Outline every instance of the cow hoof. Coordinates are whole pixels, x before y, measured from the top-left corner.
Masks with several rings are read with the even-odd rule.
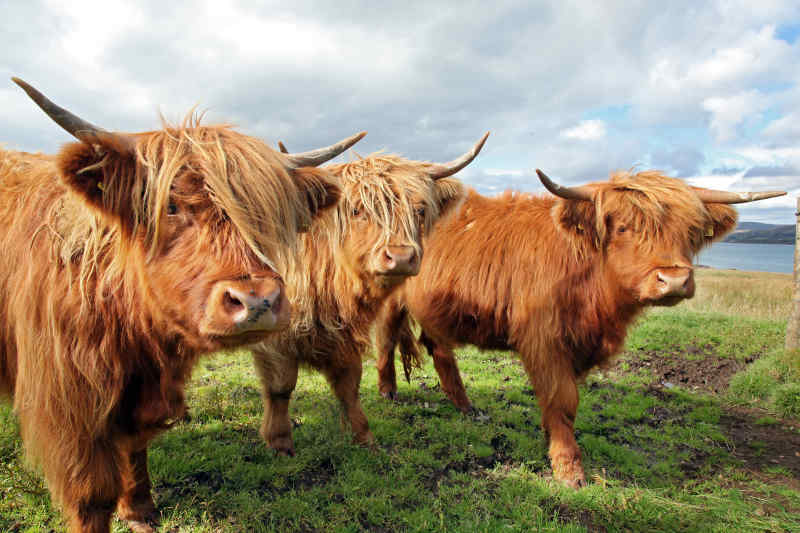
[[[575,458],[570,460],[552,462],[553,471],[553,475],[556,480],[562,483],[566,486],[575,489],[579,489],[587,485],[583,469],[579,458]]]
[[[456,405],[456,408],[464,414],[467,415],[476,415],[481,413],[470,404],[466,404],[465,406],[461,405],[463,406]]]
[[[276,456],[285,457],[295,457],[295,452],[292,439],[285,437],[280,438],[270,439],[268,447],[275,452]]]
[[[397,392],[395,391],[385,391],[380,393],[382,397],[391,401],[397,401],[398,399]]]
[[[559,481],[569,488],[576,490],[587,486],[586,480],[582,477],[575,479],[563,479]]]
[[[151,499],[138,505],[129,506],[128,502],[122,501],[118,502],[117,515],[120,520],[126,523],[133,533],[153,533],[158,529],[160,521],[154,505]]]
[[[375,448],[375,440],[373,435],[369,430],[365,433],[360,435],[354,435],[354,443],[369,448]]]
[[[274,450],[276,456],[281,457],[295,457],[295,450],[292,448],[281,447],[283,448],[270,447]]]
[[[157,529],[158,525],[157,521],[151,520],[144,521],[140,520],[125,520],[126,524],[133,533],[155,533]]]

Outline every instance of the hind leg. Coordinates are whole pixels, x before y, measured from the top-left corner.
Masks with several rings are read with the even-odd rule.
[[[394,301],[390,299],[383,307],[376,321],[376,347],[378,354],[376,365],[378,373],[378,388],[382,397],[393,400],[397,398],[397,383],[395,367],[395,348],[398,342],[398,334],[402,319],[402,311]]]
[[[295,358],[261,350],[257,348],[253,353],[255,366],[262,385],[262,399],[264,410],[260,434],[269,447],[275,450],[279,455],[294,456],[295,452],[293,441],[291,421],[289,415],[289,406],[291,395],[296,386],[298,374],[298,363]]]
[[[457,408],[463,412],[469,412],[472,408],[471,403],[466,394],[465,388],[461,377],[452,347],[435,342],[423,333],[421,336],[421,340],[432,356],[435,368],[438,374],[442,389],[455,406]]]

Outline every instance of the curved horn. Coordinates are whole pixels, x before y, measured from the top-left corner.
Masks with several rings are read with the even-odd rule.
[[[128,135],[109,132],[84,120],[52,102],[34,87],[17,77],[11,77],[12,81],[22,88],[35,103],[53,120],[64,129],[79,140],[89,144],[95,143],[112,146],[118,149],[129,150],[133,148],[135,141],[133,137]]]
[[[284,144],[280,141],[279,140],[278,145],[279,149],[281,153],[287,154],[289,153],[288,150]]]
[[[744,203],[782,196],[788,194],[784,191],[741,192],[734,192],[724,191],[695,187],[693,188],[699,199],[705,203],[714,203],[731,204]]]
[[[289,168],[317,166],[337,156],[349,148],[365,136],[368,132],[364,131],[359,133],[327,147],[305,152],[292,154],[287,153],[286,155],[289,161]]]
[[[456,159],[444,164],[435,164],[431,170],[430,175],[433,180],[436,180],[450,176],[456,173],[471,163],[480,152],[490,132],[486,132],[482,137],[472,148],[472,149]]]
[[[536,168],[536,172],[540,180],[547,190],[555,195],[565,199],[573,200],[592,201],[592,190],[585,186],[568,187],[560,185],[554,182],[545,174],[540,170]]]

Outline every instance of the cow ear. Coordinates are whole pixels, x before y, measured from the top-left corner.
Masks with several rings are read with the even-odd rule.
[[[601,239],[597,229],[598,228],[596,211],[594,202],[577,200],[557,199],[552,209],[552,215],[558,227],[568,234],[571,239],[582,241],[588,241],[593,247],[598,247]]]
[[[335,176],[324,168],[308,167],[300,167],[292,171],[300,193],[304,195],[311,217],[314,218],[337,204],[341,195],[341,187]],[[304,221],[300,221],[299,227],[308,230],[308,224]]]
[[[445,213],[458,206],[465,197],[465,189],[461,181],[455,178],[442,178],[434,181],[434,191],[435,201],[440,216],[444,215]]]
[[[58,154],[56,162],[63,182],[89,206],[105,217],[114,220],[125,228],[132,229],[134,221],[134,212],[133,199],[137,193],[134,189],[137,182],[137,166],[135,153],[130,146],[118,146],[112,141],[107,145],[79,142],[66,144]]]
[[[715,203],[704,204],[709,215],[709,221],[707,226],[704,230],[704,239],[707,244],[722,238],[730,232],[736,227],[738,216],[736,210],[728,205]]]

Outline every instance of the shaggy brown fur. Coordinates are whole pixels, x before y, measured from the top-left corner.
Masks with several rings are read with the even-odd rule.
[[[71,142],[56,156],[0,150],[0,323],[0,393],[13,399],[28,456],[41,466],[54,499],[62,504],[72,531],[107,532],[113,510],[144,532],[154,510],[147,471],[147,443],[184,412],[183,387],[193,365],[201,354],[263,339],[265,330],[235,335],[199,330],[212,287],[228,280],[245,290],[280,291],[283,284],[275,269],[298,269],[291,254],[297,231],[310,225],[316,211],[336,202],[338,190],[327,171],[314,169],[285,170],[284,157],[261,142],[224,127],[203,127],[190,121],[185,125],[137,135],[134,153],[114,147]]]
[[[736,211],[724,204],[703,204],[685,183],[654,171],[635,174],[618,173],[608,182],[593,184],[594,202],[513,193],[490,199],[470,191],[460,211],[440,221],[425,241],[426,255],[417,278],[408,281],[383,309],[378,321],[377,349],[380,393],[391,398],[397,392],[393,359],[395,346],[399,341],[407,371],[419,356],[407,319],[408,312],[423,327],[420,339],[432,355],[443,389],[456,406],[466,411],[471,408],[454,357],[453,348],[465,342],[486,349],[510,349],[519,352],[543,412],[542,423],[550,438],[550,456],[555,477],[577,487],[585,482],[573,429],[578,400],[577,384],[592,368],[605,363],[621,349],[629,323],[647,305],[675,305],[680,297],[660,297],[658,276],[680,271],[687,275],[685,298],[693,293],[692,257],[706,244],[723,236],[736,225]]]
[[[298,364],[306,364],[324,373],[341,403],[357,442],[370,442],[372,437],[358,398],[363,356],[370,343],[369,330],[380,305],[407,275],[383,275],[380,271],[380,259],[388,248],[399,246],[413,247],[419,259],[422,255],[421,239],[435,220],[462,197],[462,189],[459,180],[446,178],[435,181],[428,176],[430,165],[389,155],[376,154],[350,163],[325,167],[340,178],[343,196],[337,208],[323,215],[300,240],[303,268],[290,271],[286,276],[289,298],[296,312],[289,330],[259,345],[254,351],[254,361],[263,386],[264,416],[261,433],[270,447],[289,455],[294,453],[288,410],[289,398],[296,385]]]

